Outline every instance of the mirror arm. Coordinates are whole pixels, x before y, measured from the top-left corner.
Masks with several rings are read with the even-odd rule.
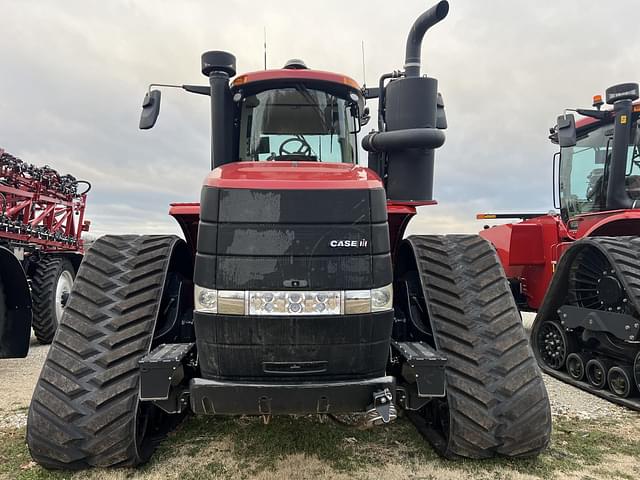
[[[210,96],[210,90],[211,90],[210,86],[188,85],[182,85],[181,88],[188,92],[203,95]]]
[[[188,92],[203,95],[210,95],[210,86],[188,85],[164,84],[150,84],[148,88],[149,92],[154,87],[180,88]]]

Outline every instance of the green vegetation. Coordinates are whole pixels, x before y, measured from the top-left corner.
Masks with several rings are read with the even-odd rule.
[[[293,418],[274,418],[267,426],[258,418],[189,418],[163,442],[149,464],[138,470],[118,470],[117,478],[179,478],[184,479],[221,478],[250,478],[262,474],[276,473],[288,459],[299,457],[313,460],[324,469],[322,475],[367,478],[369,472],[391,466],[418,478],[434,478],[433,470],[458,478],[510,478],[515,472],[545,479],[560,478],[566,473],[584,472],[584,478],[634,479],[640,467],[640,422],[630,417],[622,423],[556,418],[552,446],[537,459],[495,459],[487,461],[462,460],[458,462],[445,461],[437,456],[405,418],[385,427],[363,430],[329,421],[320,423],[316,417]],[[0,431],[0,478],[20,480],[110,478],[111,474],[103,471],[79,472],[49,472],[32,463],[24,441],[24,429]],[[628,457],[633,467],[615,462],[611,455]]]

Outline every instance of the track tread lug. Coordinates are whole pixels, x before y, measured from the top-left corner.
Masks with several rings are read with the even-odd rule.
[[[170,255],[182,240],[169,236],[129,236],[103,236],[89,249],[79,270],[73,291],[34,392],[27,423],[27,443],[33,459],[47,468],[77,469],[92,466],[133,466],[146,461],[148,454],[138,452],[134,441],[135,413],[138,403],[138,360],[149,350]]]
[[[550,441],[551,417],[549,401],[542,377],[531,350],[507,281],[494,249],[487,241],[476,235],[410,236],[406,241],[410,243],[416,260],[437,348],[447,356],[446,376],[451,424],[448,442],[434,441],[437,450],[446,457],[488,458],[496,455],[515,456],[535,456],[547,447]]]

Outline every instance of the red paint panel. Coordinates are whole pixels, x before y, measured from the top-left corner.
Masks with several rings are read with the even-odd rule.
[[[640,234],[640,210],[611,210],[613,211],[597,212],[580,215],[570,220],[569,225],[576,225],[576,228],[570,232],[577,239],[585,237],[609,235],[613,236],[626,235],[636,235]]]
[[[194,215],[199,217],[200,211],[200,204],[191,202],[192,203],[171,203],[170,206],[169,215],[176,217],[180,216],[189,215]]]
[[[297,190],[314,189],[372,189],[383,188],[382,180],[369,168],[343,163],[301,162],[279,162],[235,162],[224,165],[211,171],[205,180],[205,185],[220,188],[275,190],[293,189]]]
[[[492,243],[497,251],[500,261],[508,277],[517,277],[516,272],[509,268],[511,265],[509,259],[509,252],[511,245],[511,235],[513,224],[503,224],[484,229],[479,234],[479,235]]]
[[[558,215],[545,215],[518,223],[495,226],[481,231],[480,235],[493,243],[497,251],[508,278],[515,279],[520,282],[523,293],[526,297],[528,306],[533,309],[537,309],[541,304],[554,272],[554,266],[562,250],[559,247],[564,239],[570,240]]]
[[[513,225],[510,238],[509,257],[509,265],[515,266],[518,265],[537,265],[544,264],[545,260],[543,240],[542,233],[543,235],[542,225],[537,223],[522,223]]]
[[[391,258],[395,262],[396,251],[399,244],[404,236],[404,233],[409,222],[416,213],[416,208],[412,204],[401,202],[387,202],[387,206],[389,233],[390,238]]]
[[[200,209],[200,203],[172,203],[170,206],[169,214],[175,218],[181,228],[186,241],[194,256],[196,251]]]

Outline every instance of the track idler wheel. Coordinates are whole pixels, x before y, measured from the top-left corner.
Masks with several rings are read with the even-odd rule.
[[[627,398],[632,395],[635,389],[634,384],[634,374],[632,366],[614,366],[609,370],[607,378],[610,390],[616,395],[623,398]]]
[[[569,375],[576,381],[580,381],[584,378],[585,374],[585,365],[586,359],[582,354],[578,353],[572,353],[567,356],[566,364],[566,368]]]
[[[609,368],[608,362],[607,361],[595,358],[588,361],[585,368],[586,377],[588,382],[597,389],[604,389],[607,384],[607,375]]]
[[[564,329],[554,321],[545,321],[540,327],[535,339],[535,348],[537,348],[541,358],[547,366],[555,370],[559,370],[563,368],[572,349],[572,345]]]

